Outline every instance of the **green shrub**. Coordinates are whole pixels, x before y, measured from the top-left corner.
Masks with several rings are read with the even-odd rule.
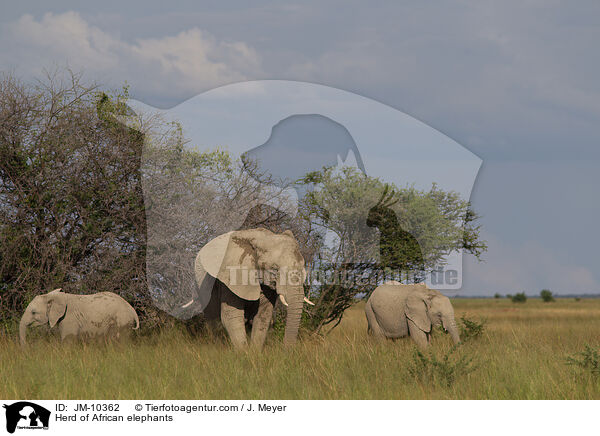
[[[527,301],[527,297],[524,292],[520,292],[522,293],[518,293],[512,296],[511,299],[513,303],[524,303]]]
[[[573,355],[567,357],[567,364],[578,367],[585,371],[590,372],[591,374],[596,376],[600,374],[600,352],[597,350],[586,344],[584,351],[576,353]]]
[[[501,294],[497,293],[495,293],[494,296],[495,299],[500,299],[502,297]]]
[[[462,325],[459,325],[461,341],[466,342],[473,339],[480,337],[484,331],[487,320],[481,318],[477,321],[469,319],[463,314],[460,319],[461,319]]]
[[[555,300],[553,295],[551,291],[547,289],[543,289],[540,293],[540,295],[543,301],[546,302],[554,302]]]
[[[277,305],[274,312],[273,317],[272,331],[268,335],[274,337],[277,342],[281,342],[283,339],[285,331],[286,319],[286,311],[282,308]]]
[[[5,335],[9,337],[16,337],[18,333],[18,326],[19,328],[18,320],[13,318],[0,318],[0,335]]]
[[[457,379],[470,373],[477,369],[477,365],[474,362],[474,358],[458,352],[459,346],[454,346],[439,358],[431,350],[426,354],[415,348],[412,359],[409,363],[408,368],[409,375],[419,382],[423,383],[440,385],[448,387],[452,386]]]

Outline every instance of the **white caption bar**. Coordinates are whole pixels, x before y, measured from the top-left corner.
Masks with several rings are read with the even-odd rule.
[[[597,401],[371,401],[161,401],[26,401],[4,400],[0,421],[1,429],[17,435],[40,434],[31,431],[45,429],[44,434],[79,435],[106,435],[108,431],[120,434],[137,434],[129,432],[149,432],[153,434],[178,434],[188,431],[198,434],[226,429],[226,434],[275,434],[279,435],[348,434],[372,435],[396,433],[407,435],[419,434],[472,435],[540,434],[547,435],[598,432],[596,412],[598,408]]]

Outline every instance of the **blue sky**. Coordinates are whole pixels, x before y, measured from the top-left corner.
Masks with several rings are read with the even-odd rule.
[[[117,87],[126,81],[131,85],[132,96],[153,106],[169,108],[202,91],[243,80],[282,79],[308,81],[340,88],[383,102],[422,121],[445,134],[484,160],[472,196],[474,207],[483,215],[482,224],[490,246],[485,263],[468,260],[461,295],[519,291],[535,293],[546,286],[558,292],[600,292],[599,256],[600,234],[597,229],[600,141],[600,57],[596,56],[600,39],[600,3],[591,1],[465,2],[379,2],[376,8],[362,2],[180,2],[95,2],[83,5],[70,1],[22,2],[0,6],[0,69],[15,71],[24,78],[38,76],[42,68],[67,65],[85,72],[87,79]]]

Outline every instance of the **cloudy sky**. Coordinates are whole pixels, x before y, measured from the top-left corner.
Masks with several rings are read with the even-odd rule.
[[[84,71],[88,79],[116,87],[128,81],[133,97],[156,107],[169,108],[200,92],[225,84],[254,79],[288,79],[308,81],[344,89],[388,104],[434,127],[482,158],[484,162],[471,197],[476,210],[483,215],[482,226],[490,247],[483,264],[467,259],[461,295],[489,294],[522,290],[533,295],[545,286],[559,293],[600,292],[598,219],[600,204],[597,188],[600,184],[600,68],[600,2],[525,1],[377,2],[377,8],[358,1],[272,2],[179,2],[177,6],[160,1],[126,2],[112,0],[81,5],[74,1],[36,2],[26,1],[0,6],[0,69],[12,71],[25,78],[38,77],[43,68],[67,66]]]

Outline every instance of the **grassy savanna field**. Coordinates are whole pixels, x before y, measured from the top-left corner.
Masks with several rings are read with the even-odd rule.
[[[417,379],[408,369],[415,361],[415,347],[410,339],[377,343],[367,336],[363,302],[348,310],[340,326],[324,338],[306,337],[292,348],[286,348],[273,340],[260,352],[238,352],[220,343],[207,343],[178,331],[167,331],[155,336],[138,337],[128,344],[61,344],[52,339],[31,339],[28,349],[22,350],[14,337],[5,334],[0,340],[0,399],[21,399],[600,399],[600,377],[566,364],[566,356],[583,350],[586,344],[596,348],[600,345],[600,299],[560,299],[551,304],[533,298],[522,304],[513,303],[506,299],[453,299],[458,324],[462,314],[471,319],[488,319],[481,337],[466,342],[449,355],[450,364],[462,356],[473,359],[474,371],[459,376],[449,386],[436,378]],[[433,339],[432,354],[441,360],[452,348],[450,337],[437,333]]]

